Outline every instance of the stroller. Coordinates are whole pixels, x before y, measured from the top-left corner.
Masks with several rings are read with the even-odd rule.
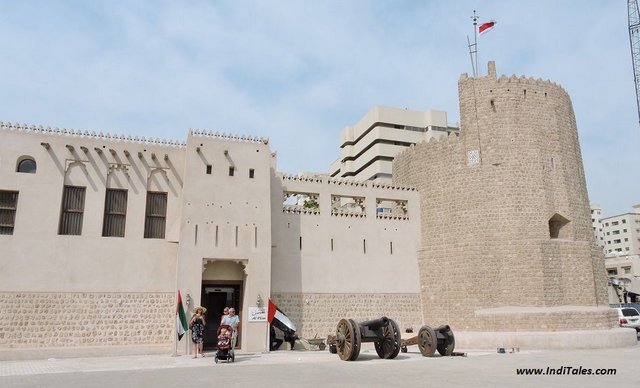
[[[217,350],[215,356],[215,361],[217,364],[220,360],[224,360],[227,362],[234,362],[235,358],[232,339],[233,335],[233,328],[228,325],[219,325],[217,332]]]

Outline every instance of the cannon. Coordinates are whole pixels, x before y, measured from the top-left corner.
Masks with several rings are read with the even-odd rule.
[[[357,323],[352,319],[341,319],[337,325],[335,343],[330,345],[330,352],[338,354],[342,361],[353,361],[357,359],[359,355],[362,343],[367,342],[374,342],[376,352],[380,358],[387,359],[392,359],[396,357],[400,351],[401,345],[400,331],[398,326],[395,321],[384,316],[378,319]]]
[[[401,350],[403,353],[407,353],[407,346],[413,345],[417,344],[422,355],[426,357],[430,357],[434,355],[436,350],[443,356],[452,356],[455,345],[455,339],[452,329],[447,325],[443,325],[434,329],[427,325],[425,325],[420,328],[418,335],[401,341]]]

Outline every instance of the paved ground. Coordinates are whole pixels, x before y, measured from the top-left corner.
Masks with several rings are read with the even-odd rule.
[[[238,353],[234,364],[214,364],[213,357],[194,359],[187,356],[174,357],[161,355],[17,361],[0,361],[0,387],[176,387],[180,386],[197,387],[225,386],[230,387],[290,387],[311,386],[334,387],[436,387],[459,386],[488,387],[504,386],[533,387],[599,387],[623,384],[627,387],[640,386],[640,345],[622,349],[523,352],[502,354],[470,351],[467,357],[443,357],[423,358],[415,347],[393,360],[380,360],[372,349],[364,349],[356,362],[345,362],[326,351],[282,351],[265,354]],[[547,367],[557,370],[563,367],[589,369],[616,368],[616,375],[563,375],[523,376],[516,373],[516,368],[542,368],[545,373]]]

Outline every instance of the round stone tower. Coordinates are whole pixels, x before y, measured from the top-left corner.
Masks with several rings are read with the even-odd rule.
[[[486,336],[487,332],[515,334],[525,332],[607,329],[622,342],[630,341],[626,331],[610,330],[616,326],[616,314],[606,304],[606,278],[602,251],[597,247],[591,227],[590,211],[575,118],[570,97],[563,88],[554,83],[522,77],[496,77],[495,63],[490,62],[487,76],[475,78],[463,74],[459,82],[461,134],[413,146],[395,158],[393,168],[394,184],[415,186],[420,192],[422,225],[419,257],[424,321],[434,325],[446,323],[462,332],[485,332],[468,346],[501,344],[514,346],[555,347],[536,338]]]

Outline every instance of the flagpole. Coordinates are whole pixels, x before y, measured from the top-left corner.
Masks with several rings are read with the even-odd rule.
[[[478,33],[477,24],[478,17],[476,15],[476,11],[474,10],[473,22],[474,30],[474,41],[476,54],[475,55],[475,61],[476,77],[479,76],[478,59],[478,52],[477,33]]]
[[[177,308],[175,313],[174,320],[174,340],[173,338],[174,344],[174,351],[172,355],[172,357],[177,357],[178,355],[178,330],[177,321],[178,321],[177,317],[178,313]],[[175,297],[176,302],[178,299],[177,293]]]
[[[476,10],[474,10],[471,19],[473,20],[474,38],[474,42],[475,43],[471,44],[468,34],[467,36],[469,51],[472,68],[473,76],[476,77],[478,76],[478,55],[477,32],[477,23],[478,17],[476,14]]]

